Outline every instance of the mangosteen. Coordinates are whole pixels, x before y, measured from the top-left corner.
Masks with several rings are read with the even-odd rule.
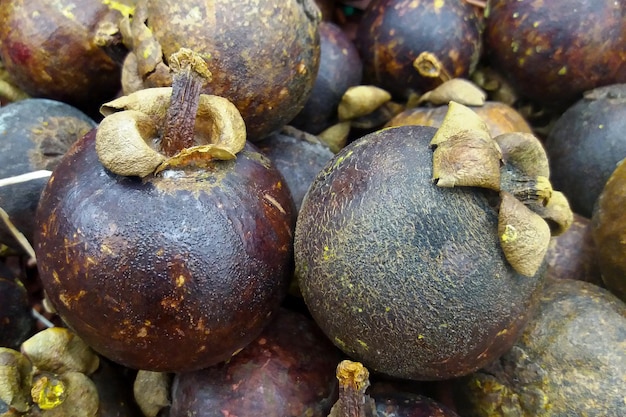
[[[34,217],[41,193],[49,177],[49,171],[53,169],[71,145],[95,127],[96,123],[83,112],[72,106],[55,100],[32,98],[14,102],[0,108],[0,142],[4,151],[0,154],[0,207],[5,210],[14,227],[31,242],[34,234]],[[24,249],[4,222],[0,222],[0,243],[16,251],[23,253]]]
[[[34,319],[32,315],[27,292],[24,286],[11,270],[2,263],[0,263],[0,346],[15,349],[34,332],[35,324]]]
[[[132,46],[124,64],[122,78],[123,89],[126,94],[148,87],[171,86],[171,71],[168,57],[182,47],[191,49],[203,57],[213,76],[213,81],[204,88],[203,93],[225,97],[234,103],[246,123],[249,141],[257,141],[287,124],[303,107],[314,85],[319,64],[320,48],[318,25],[321,19],[320,11],[313,0],[289,0],[239,1],[235,8],[231,1],[223,0],[208,2],[197,0],[187,1],[183,4],[176,0],[158,1],[139,0],[131,20],[125,27],[125,41]]]
[[[349,87],[355,86],[361,83],[362,75],[362,65],[361,60],[354,44],[347,36],[339,26],[331,22],[324,21],[319,24],[320,46],[320,60],[318,73],[310,95],[302,110],[298,114],[289,124],[304,131],[314,134],[318,134],[338,121],[337,116],[337,109],[343,95]]]
[[[592,228],[593,238],[596,246],[602,281],[609,290],[626,302],[626,241],[624,237],[626,233],[626,216],[624,208],[626,201],[626,164],[623,159],[609,178],[598,200],[592,219]]]
[[[73,145],[55,168],[42,195],[36,215],[35,249],[40,278],[51,303],[64,322],[100,354],[130,368],[166,372],[200,369],[227,360],[258,336],[279,306],[293,272],[292,238],[296,211],[286,183],[271,161],[246,141],[245,123],[234,105],[225,98],[199,93],[210,75],[203,59],[189,50],[183,49],[168,60],[176,72],[172,87],[142,90],[107,103],[103,108],[104,118],[98,127]]]
[[[574,211],[583,216],[590,218],[595,204],[607,181],[619,162],[626,157],[626,138],[623,134],[626,129],[626,119],[624,115],[626,108],[626,84],[617,84],[598,88],[585,93],[584,97],[567,109],[557,120],[546,139],[545,146],[549,157],[554,184],[568,197]]]
[[[400,378],[419,380],[447,379],[473,372],[501,355],[511,347],[531,314],[545,275],[545,257],[551,234],[565,231],[572,221],[568,203],[549,183],[548,161],[539,140],[530,134],[514,133],[491,138],[484,122],[467,107],[453,102],[440,129],[423,126],[403,126],[384,129],[360,138],[337,153],[318,175],[305,196],[298,218],[295,236],[296,273],[304,299],[313,317],[330,339],[348,355],[376,372]]]
[[[335,154],[315,136],[286,125],[281,131],[269,136],[256,144],[260,151],[267,155],[283,176],[290,191],[298,212],[306,192],[316,176],[324,166]]]
[[[612,0],[577,0],[565,2],[545,2],[498,0],[488,0],[485,15],[484,45],[489,62],[509,79],[515,90],[522,96],[550,106],[567,106],[579,99],[584,91],[605,85],[626,82],[626,59],[622,52],[626,37],[626,17],[623,3]]]
[[[600,265],[598,257],[598,251],[593,238],[593,228],[591,220],[578,214],[574,214],[574,221],[568,230],[563,234],[552,239],[546,255],[546,259],[548,266],[548,277],[554,279],[575,279],[590,282],[599,286],[604,287],[600,271]]]
[[[53,99],[71,104],[90,114],[98,108],[104,101],[112,99],[120,89],[121,66],[108,55],[103,48],[110,36],[118,31],[117,26],[124,12],[132,8],[133,0],[110,2],[94,0],[64,0],[53,2],[38,0],[7,0],[0,9],[0,57],[14,84],[31,96]]]
[[[363,83],[377,85],[388,91],[398,100],[408,99],[411,94],[421,94],[452,78],[469,76],[478,64],[482,47],[481,33],[478,16],[472,5],[464,1],[445,2],[420,0],[416,1],[402,0],[375,0],[370,2],[360,20],[355,43],[363,61]]]
[[[243,416],[290,417],[326,417],[337,396],[337,382],[334,376],[334,370],[340,359],[339,352],[309,317],[282,308],[257,339],[226,363],[197,371],[176,374],[172,386],[172,404],[168,417],[181,417],[196,415],[221,417],[225,415]]]
[[[543,291],[535,314],[514,346],[500,358],[482,370],[457,381],[458,405],[466,417],[484,417],[497,415],[534,416],[550,415],[563,417],[576,415],[614,417],[625,415],[624,393],[626,389],[626,305],[609,292],[590,283],[574,280],[556,280],[548,283]]]

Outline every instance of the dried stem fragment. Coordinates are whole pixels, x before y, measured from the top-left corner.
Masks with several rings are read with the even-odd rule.
[[[348,360],[344,360],[339,363],[336,372],[336,376],[339,382],[339,398],[331,410],[329,417],[372,417],[376,416],[376,409],[374,400],[364,393],[370,385],[369,378],[369,371],[359,362],[355,362]]]
[[[422,77],[438,79],[442,83],[450,80],[453,78],[436,55],[427,51],[421,53],[413,62],[413,66]]]
[[[170,105],[168,109],[161,144],[161,149],[165,155],[172,156],[185,149],[193,146],[196,115],[198,111],[201,90],[205,83],[210,80],[211,74],[202,58],[189,49],[182,48],[179,52],[172,55],[170,59],[170,68],[174,73],[172,85],[172,93]]]

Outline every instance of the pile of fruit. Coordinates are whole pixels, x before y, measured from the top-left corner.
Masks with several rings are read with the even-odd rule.
[[[360,417],[625,416],[626,406],[626,162],[626,2],[610,0],[535,1],[529,0],[244,0],[239,2],[183,0],[2,0],[0,7],[0,326],[0,417],[114,417],[253,416]]]

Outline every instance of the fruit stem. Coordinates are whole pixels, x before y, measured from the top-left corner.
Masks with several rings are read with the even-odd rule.
[[[170,104],[166,114],[164,130],[161,140],[161,151],[168,156],[172,156],[187,148],[194,146],[195,139],[194,134],[196,117],[199,105],[201,89],[211,78],[211,74],[206,65],[205,61],[196,53],[188,49],[182,48],[176,53],[170,56],[169,66],[173,73],[172,92]]]
[[[355,362],[348,360],[344,360],[339,363],[336,372],[336,376],[339,382],[339,397],[332,409],[328,417],[372,417],[376,416],[376,408],[374,400],[364,393],[370,384],[369,379],[369,372],[365,366],[359,362]]]

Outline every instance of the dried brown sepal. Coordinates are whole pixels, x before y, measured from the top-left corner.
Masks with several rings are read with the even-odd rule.
[[[525,176],[525,175],[516,170],[509,170],[505,167],[501,174],[501,189],[511,194],[534,211],[546,205],[554,192],[550,182],[547,178],[542,176],[534,177]]]
[[[509,264],[520,274],[530,277],[534,276],[542,264],[549,246],[551,234],[549,226],[543,218],[531,210],[509,193],[502,191],[500,194],[501,200],[498,223],[498,232],[502,249]]]
[[[536,177],[541,176],[546,178],[550,177],[549,163],[546,151],[539,139],[532,134],[521,132],[516,132],[512,133],[506,133],[496,136],[494,139],[500,147],[505,163],[513,166],[527,176],[532,177]]]
[[[157,88],[151,88],[142,90],[117,98],[102,105],[99,112],[105,117],[117,112],[129,110],[134,110],[145,114],[151,117],[156,125],[160,125],[164,122],[169,104],[171,100],[172,87],[161,87]]]
[[[450,102],[448,111],[440,127],[429,144],[434,148],[433,157],[433,180],[439,187],[474,186],[500,191],[500,171],[502,154],[496,142],[492,140],[487,125],[475,112],[461,104],[454,102]]]
[[[447,104],[452,101],[468,106],[483,106],[487,97],[485,92],[479,87],[469,80],[458,78],[454,78],[445,82],[434,89],[421,95],[415,104],[418,105],[427,102],[436,105],[442,105]]]
[[[361,85],[348,88],[344,94],[338,106],[338,117],[340,121],[346,121],[366,115],[372,112],[391,99],[391,94],[382,88],[371,85]]]
[[[164,160],[154,171],[155,175],[167,169],[190,167],[206,168],[214,160],[228,160],[235,159],[236,155],[232,153],[229,149],[219,145],[207,144],[184,149],[178,153]]]
[[[96,134],[96,151],[102,165],[112,172],[119,175],[145,177],[151,174],[166,160],[165,156],[155,150],[150,146],[158,137],[157,127],[152,118],[145,113],[134,110],[128,110],[109,115],[102,120]]]
[[[361,363],[348,360],[344,360],[339,363],[336,372],[336,376],[339,382],[339,398],[332,408],[329,417],[372,417],[377,416],[375,402],[365,392],[370,385],[369,376],[369,372],[365,366]]]
[[[200,94],[200,88],[211,76],[203,59],[189,50],[184,49],[171,57],[172,67],[176,70],[174,86],[142,90],[104,104],[100,111],[105,116],[96,134],[96,150],[102,165],[118,175],[143,177],[160,172],[168,168],[179,168],[189,166],[203,167],[213,160],[225,160],[234,159],[237,153],[244,148],[246,140],[246,126],[237,108],[227,99],[211,95]]]
[[[162,409],[170,406],[170,385],[171,378],[167,373],[139,370],[136,376],[133,387],[134,397],[144,416],[149,417],[156,417]]]
[[[63,400],[58,402],[53,406],[54,401],[48,402],[48,407],[42,408],[46,411],[42,414],[48,417],[94,417],[98,415],[99,402],[99,398],[96,386],[91,379],[82,373],[78,372],[66,372],[56,377],[48,377],[51,378],[57,378],[63,390]],[[39,409],[43,403],[39,401],[43,398],[34,393],[33,400],[39,403]],[[54,400],[54,394],[50,392],[51,400]]]
[[[0,347],[0,400],[9,406],[21,413],[28,411],[30,404],[30,388],[32,381],[32,366],[26,357],[16,350],[4,347]]]
[[[327,128],[318,135],[321,141],[334,153],[336,153],[344,147],[345,147],[351,128],[351,124],[348,120],[344,122],[340,122]]]
[[[446,141],[437,146],[433,154],[433,180],[439,187],[473,186],[500,191],[500,163],[498,151],[491,143],[475,135],[475,132],[467,131],[453,136]]]
[[[88,375],[96,371],[99,365],[99,357],[84,341],[68,329],[59,327],[54,327],[40,331],[24,342],[21,346],[21,351],[32,363],[38,370],[50,372],[59,374],[72,371],[84,373]]]
[[[542,217],[549,225],[553,236],[558,236],[566,232],[574,222],[574,214],[570,207],[568,200],[563,193],[553,190],[550,198],[545,205],[536,208],[534,211]]]

